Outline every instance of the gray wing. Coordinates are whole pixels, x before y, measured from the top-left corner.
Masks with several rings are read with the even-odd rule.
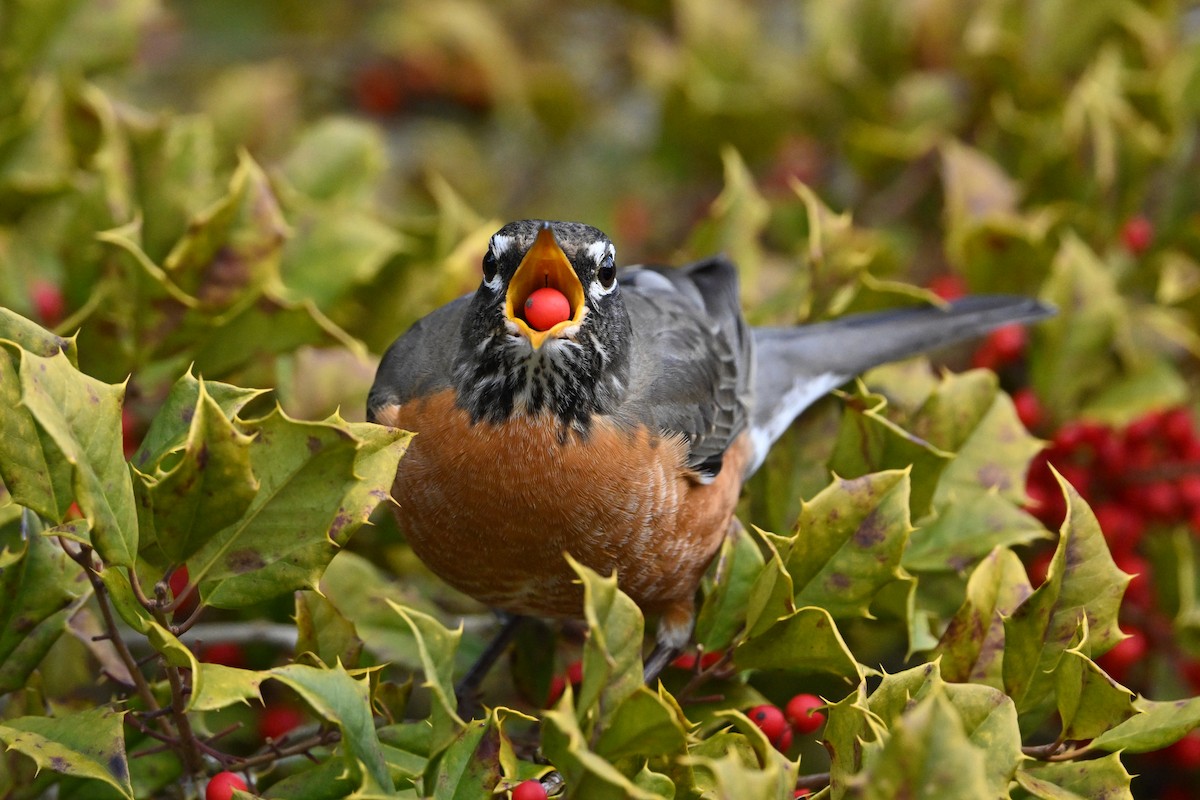
[[[748,471],[758,468],[771,445],[804,409],[833,389],[870,368],[975,337],[1006,324],[1034,322],[1054,314],[1054,309],[1033,299],[1013,296],[987,295],[962,298],[945,308],[923,307],[850,316],[828,322],[804,326],[753,329],[757,365],[750,433],[755,450]]]
[[[367,400],[367,419],[374,421],[376,411],[384,406],[403,403],[416,396],[423,396],[451,386],[452,371],[461,338],[462,319],[470,303],[471,295],[459,298],[423,317],[389,347],[382,358]]]
[[[753,339],[741,312],[736,267],[724,257],[714,257],[682,268],[630,267],[618,276],[632,328],[630,377],[627,394],[618,414],[628,422],[644,424],[652,429],[683,436],[689,445],[689,466],[708,480],[720,471],[725,451],[748,424],[752,383]]]

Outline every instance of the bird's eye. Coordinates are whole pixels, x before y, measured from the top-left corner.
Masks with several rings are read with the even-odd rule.
[[[616,271],[614,259],[613,255],[608,255],[597,269],[597,278],[603,287],[607,289],[611,287],[615,281]]]
[[[494,253],[489,249],[484,256],[482,262],[482,271],[485,282],[489,282],[494,279],[497,273],[498,267],[497,259]]]

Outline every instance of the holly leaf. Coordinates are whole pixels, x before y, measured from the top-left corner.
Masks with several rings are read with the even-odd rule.
[[[969,740],[960,715],[943,691],[930,692],[902,715],[890,729],[890,734],[880,750],[867,753],[863,770],[854,780],[864,798],[881,800],[902,797],[964,797],[981,798],[991,796],[984,752]]]
[[[1030,372],[1031,382],[1045,407],[1053,410],[1059,420],[1073,418],[1088,396],[1112,384],[1120,375],[1111,356],[1114,337],[1122,324],[1123,303],[1112,273],[1091,249],[1074,235],[1067,235],[1054,259],[1050,273],[1039,298],[1057,307],[1058,313],[1037,327],[1037,346],[1030,349]]]
[[[613,763],[625,758],[647,759],[683,753],[686,747],[687,736],[686,732],[687,722],[676,705],[643,685],[621,702],[602,731],[595,746],[595,752]]]
[[[741,669],[777,669],[799,674],[827,674],[853,681],[861,678],[860,668],[839,632],[831,615],[824,608],[804,607],[778,621],[762,633],[751,637],[739,644],[734,652],[734,661]]]
[[[200,382],[198,396],[183,451],[168,470],[149,475],[139,474],[138,489],[143,552],[154,565],[162,569],[185,562],[205,545],[213,535],[241,518],[257,495],[259,484],[251,468],[250,451],[253,438],[238,431],[219,406],[206,392],[204,383]]]
[[[589,629],[589,635],[584,645],[582,662],[583,672],[576,709],[580,725],[592,731],[598,724],[602,730],[621,703],[643,685],[643,668],[641,656],[644,622],[641,612],[633,601],[618,588],[616,573],[604,578],[566,553],[567,561],[579,577],[584,590],[584,613]]]
[[[933,518],[925,521],[911,533],[901,561],[902,567],[908,571],[933,572],[953,571],[964,572],[997,548],[1004,548],[1050,537],[1049,533],[1041,523],[995,491],[972,493],[969,500],[961,497],[937,509]]]
[[[45,358],[52,357],[61,351],[72,365],[77,367],[78,363],[76,336],[66,337],[59,336],[6,307],[0,306],[0,340],[11,342],[20,348]]]
[[[338,549],[331,537],[348,525],[345,511],[339,508],[345,498],[363,490],[355,469],[362,443],[341,425],[290,420],[278,407],[271,415],[244,426],[254,438],[249,449],[250,463],[260,488],[241,519],[214,534],[188,561],[189,572],[208,604],[229,608],[245,606],[292,590],[315,587],[325,567]],[[383,478],[379,469],[371,469],[368,493],[375,489],[383,497],[392,480]],[[396,432],[391,444],[402,443],[389,451],[397,462],[408,435]]]
[[[403,607],[389,599],[388,604],[410,628],[415,638],[425,679],[425,686],[429,688],[433,697],[430,720],[433,730],[433,737],[430,744],[430,754],[438,754],[456,737],[465,723],[458,715],[453,678],[454,656],[462,636],[462,628],[452,631],[446,628],[434,618],[413,609]]]
[[[1065,652],[1073,643],[1081,621],[1087,617],[1092,651],[1099,656],[1123,637],[1117,624],[1117,612],[1126,586],[1131,578],[1117,568],[1109,552],[1094,514],[1073,487],[1055,472],[1066,499],[1067,515],[1060,532],[1060,539],[1045,581],[1005,621],[1005,643],[1003,669],[1005,690],[1015,701],[1022,716],[1022,726],[1035,724],[1054,702],[1055,673]]]
[[[608,760],[591,750],[577,720],[571,688],[568,684],[557,707],[544,713],[542,717],[541,743],[544,754],[561,774],[575,796],[598,800],[662,800],[661,796],[653,793],[637,785]]]
[[[267,673],[231,667],[219,664],[200,662],[197,665],[193,689],[188,708],[192,711],[208,711],[220,709],[239,703],[249,705],[252,701],[263,702],[260,688],[261,682],[271,676]]]
[[[430,796],[436,800],[487,800],[494,797],[492,789],[501,779],[501,771],[499,761],[500,735],[491,715],[486,719],[471,721],[465,725],[432,765],[426,777],[426,786],[431,788]]]
[[[694,770],[703,772],[707,778],[704,797],[716,800],[742,800],[750,797],[759,798],[786,797],[778,791],[780,781],[777,774],[763,770],[756,765],[747,765],[736,752],[727,752],[718,757],[694,756],[686,757],[685,762]]]
[[[996,375],[990,371],[973,371],[957,378],[948,378],[934,395],[931,404],[952,406],[938,409],[935,416],[943,421],[973,417],[970,424],[953,431],[945,431],[948,437],[944,441],[929,431],[935,446],[955,452],[955,458],[940,475],[933,500],[935,507],[942,507],[955,500],[965,503],[990,490],[1017,506],[1025,503],[1025,481],[1030,462],[1043,448],[1043,443],[1029,434],[1017,415],[1010,396],[996,389]],[[949,386],[965,383],[977,385],[966,390],[977,394],[964,398],[945,397]],[[927,427],[921,424],[925,415],[920,412],[913,428],[920,434]]]
[[[1099,797],[1110,798],[1114,800],[1134,800],[1130,788],[1132,777],[1121,763],[1117,753],[1099,759],[1053,763],[1039,763],[1019,770],[1015,776],[1018,784],[1036,798],[1044,800],[1092,800]]]
[[[1138,713],[1097,736],[1091,743],[1091,748],[1111,752],[1124,751],[1134,753],[1150,752],[1159,750],[1177,741],[1194,729],[1200,726],[1200,697],[1170,701],[1154,701],[1140,696],[1133,704]]]
[[[1115,681],[1088,657],[1088,622],[1085,616],[1081,623],[1078,644],[1065,651],[1055,674],[1055,691],[1059,715],[1062,723],[1062,740],[1090,740],[1137,713],[1133,703],[1135,694]]]
[[[0,724],[0,739],[6,746],[31,758],[41,768],[76,777],[105,783],[130,800],[134,798],[126,755],[123,728],[124,713],[103,706],[74,712],[61,718],[30,716],[7,720]]]
[[[394,791],[395,787],[383,756],[381,746],[370,710],[368,677],[355,678],[340,665],[330,668],[320,668],[297,664],[292,664],[270,670],[270,676],[284,683],[297,692],[316,714],[339,728],[342,734],[340,745],[346,769],[361,779],[361,792],[365,795],[385,796]]]
[[[1020,559],[1008,549],[995,548],[975,569],[967,583],[965,600],[945,630],[934,652],[946,680],[957,682],[971,681],[1003,689],[1003,665],[1005,637],[1005,621],[1033,592]]]
[[[213,381],[203,381],[195,377],[190,369],[174,383],[166,399],[152,421],[139,447],[130,460],[139,470],[148,470],[158,463],[166,454],[182,446],[191,430],[195,410],[201,399],[202,385],[204,394],[219,408],[226,419],[232,420],[249,403],[268,391],[259,389],[249,389]]]
[[[835,478],[834,482],[810,501],[803,504],[794,535],[780,549],[780,556],[793,583],[795,606],[818,605],[835,617],[870,616],[869,604],[882,587],[900,577],[899,566],[905,543],[912,528],[909,519],[909,470],[894,470],[851,479]]]
[[[882,395],[869,394],[860,382],[857,395],[841,395],[847,400],[847,408],[839,430],[834,452],[828,466],[833,473],[849,480],[875,473],[909,470],[911,474],[909,497],[911,515],[916,519],[928,514],[940,477],[953,458],[953,454],[939,448],[904,429],[883,414],[888,402]]]
[[[266,176],[250,156],[243,151],[237,168],[231,176],[228,193],[194,218],[164,261],[163,268],[177,286],[199,301],[200,307],[210,312],[230,307],[241,301],[244,296],[257,294],[261,288],[278,277],[278,264],[284,241],[289,231]]]
[[[55,522],[62,522],[74,498],[72,467],[46,430],[38,425],[29,410],[22,405],[22,392],[17,365],[20,360],[19,352],[0,345],[0,402],[6,411],[0,418],[0,477],[15,503],[33,510],[43,518]]]
[[[694,638],[709,652],[720,651],[730,646],[738,632],[746,622],[746,610],[752,588],[764,565],[764,559],[758,545],[744,528],[738,525],[723,541],[716,557],[711,579],[706,579],[702,585],[704,596],[697,618]]]
[[[324,596],[312,591],[296,592],[295,603],[295,617],[298,637],[295,649],[297,653],[311,653],[328,667],[340,663],[352,668],[357,665],[364,645],[353,623],[348,619]]]
[[[339,505],[329,532],[330,539],[343,546],[357,530],[368,521],[371,514],[380,503],[391,502],[390,490],[395,478],[399,461],[407,450],[413,433],[371,423],[349,423],[336,416],[327,421],[349,431],[359,442],[354,463],[354,473],[358,479],[349,489]]]
[[[81,569],[51,540],[32,530],[27,538],[22,538],[19,528],[12,526],[0,529],[0,540],[14,559],[0,568],[0,693],[13,692],[27,685],[31,675],[67,627],[67,623],[82,601],[91,594],[91,587]]]
[[[823,734],[824,741],[830,754],[830,771],[831,795],[839,798],[845,795],[854,775],[861,771],[864,757],[868,750],[878,750],[886,737],[886,727],[882,719],[871,709],[866,692],[866,683],[860,682],[854,691],[838,702],[828,704],[826,710],[827,718]]]
[[[47,358],[20,350],[21,402],[58,451],[46,460],[63,459],[71,465],[72,487],[80,507],[89,523],[94,547],[107,564],[131,567],[136,561],[138,545],[137,518],[131,479],[122,453],[121,409],[125,386],[106,384],[78,371],[63,353]]]

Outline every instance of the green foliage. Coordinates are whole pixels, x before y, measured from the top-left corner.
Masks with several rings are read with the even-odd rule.
[[[1154,663],[1155,700],[1130,691],[1097,662],[1124,638],[1117,621],[1128,582],[1080,490],[1060,480],[1067,519],[1051,532],[1026,510],[1025,473],[1043,443],[1025,430],[1005,389],[1029,381],[1054,425],[1081,418],[1116,424],[1191,398],[1200,346],[1200,244],[1194,134],[1200,114],[1200,62],[1181,7],[1078,0],[1014,3],[684,0],[571,5],[407,2],[367,5],[210,2],[163,9],[151,1],[0,3],[0,742],[0,793],[8,797],[193,797],[217,768],[244,770],[259,797],[497,797],[530,777],[584,798],[790,798],[798,785],[831,797],[1132,797],[1130,759],[1169,746],[1200,725],[1200,702],[1169,665],[1199,655],[1200,550],[1181,526],[1152,553],[1168,653]],[[378,352],[419,315],[475,286],[483,243],[503,219],[538,215],[589,220],[612,232],[627,261],[727,252],[740,265],[748,314],[757,323],[786,324],[935,300],[920,284],[949,271],[975,291],[1014,291],[1054,302],[1060,314],[1031,332],[1027,370],[934,372],[923,362],[878,368],[800,421],[747,488],[743,530],[725,541],[702,587],[695,640],[712,660],[641,683],[646,620],[613,578],[574,564],[585,592],[583,630],[526,632],[483,692],[488,708],[468,720],[458,712],[453,683],[483,646],[489,618],[419,565],[382,508],[409,435],[358,421]],[[746,714],[804,691],[828,700],[825,730],[781,749]],[[254,730],[260,704],[300,708],[307,722],[271,742]],[[245,663],[215,663],[209,647],[231,633],[247,648]],[[577,660],[582,676],[543,708],[558,663]],[[1153,240],[1139,250],[1118,233],[1131,216],[1152,222]],[[1054,548],[1044,581],[1024,565],[1043,540]],[[279,42],[303,42],[306,69]],[[188,98],[181,113],[157,107],[169,96]],[[215,66],[180,68],[202,51]]]

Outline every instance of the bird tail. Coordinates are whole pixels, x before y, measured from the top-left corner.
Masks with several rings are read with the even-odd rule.
[[[749,428],[754,449],[748,475],[760,466],[768,450],[797,416],[825,394],[872,367],[973,338],[1005,325],[1033,323],[1056,313],[1052,307],[1030,298],[999,295],[985,295],[962,298],[942,308],[922,307],[850,316],[808,326],[753,328],[755,356],[754,397]]]

